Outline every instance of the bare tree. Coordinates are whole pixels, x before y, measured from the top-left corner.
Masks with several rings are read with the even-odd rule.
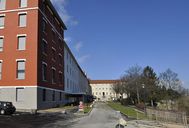
[[[179,94],[179,90],[180,90],[182,84],[178,77],[178,74],[174,72],[170,69],[167,69],[166,71],[160,74],[159,79],[159,83],[161,87],[165,87],[167,89],[164,99],[165,97],[167,108],[168,110],[168,100],[174,100],[180,96]]]

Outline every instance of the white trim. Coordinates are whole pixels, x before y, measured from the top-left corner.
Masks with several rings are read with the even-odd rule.
[[[27,16],[27,12],[18,12],[18,15],[26,14]]]
[[[42,41],[43,41],[47,44],[49,43],[43,38]]]
[[[43,17],[43,20],[47,23],[48,23],[46,19]]]
[[[3,61],[4,60],[0,60],[1,64]]]
[[[26,34],[17,34],[17,37],[26,37],[28,35]]]
[[[54,15],[53,11],[52,11],[48,5],[46,6],[48,10],[49,10],[52,15]]]
[[[63,57],[61,53],[59,53],[59,56]]]
[[[56,17],[55,18],[56,22],[60,25],[60,23]]]
[[[0,17],[5,17],[7,15],[5,14],[0,14]]]
[[[46,62],[42,61],[42,65],[43,64],[47,66],[48,64]]]
[[[50,68],[56,71],[56,68],[54,67]]]
[[[26,61],[26,59],[16,59],[16,61]]]
[[[57,31],[56,27],[54,26],[43,12],[40,8],[39,10],[41,13],[51,26],[56,32],[59,36],[59,38],[60,36],[62,40],[64,40],[63,35]],[[62,29],[62,24],[61,27]],[[63,30],[64,32],[64,29]]]
[[[34,10],[38,10],[40,8],[38,7],[33,7],[31,8],[24,8],[16,9],[8,10],[0,11],[0,13],[4,13],[13,12],[23,11]]]
[[[53,46],[52,48],[56,53],[56,50]]]
[[[3,38],[4,40],[4,36],[0,36],[0,38]]]

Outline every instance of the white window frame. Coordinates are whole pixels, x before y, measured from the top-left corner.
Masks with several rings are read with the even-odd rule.
[[[3,8],[1,9],[0,10],[5,10],[6,8],[6,4],[7,0],[5,0],[5,2]]]
[[[1,65],[0,72],[0,80],[2,80],[2,76],[3,64],[3,60],[0,60]]]
[[[26,0],[26,5],[24,6],[22,6],[22,0],[19,0],[19,6],[20,8],[24,8],[28,7],[28,0]]]
[[[25,80],[26,78],[26,59],[16,59],[16,65],[17,63],[16,70],[16,79],[19,80]],[[25,62],[25,69],[23,70],[25,70],[24,74],[24,78],[22,79],[18,78],[18,62],[20,62],[23,61]]]
[[[17,37],[18,42],[17,45],[17,50],[21,51],[26,50],[27,38],[27,34],[18,34]],[[25,48],[23,49],[19,49],[19,45],[20,41],[19,43],[19,37],[25,37]]]
[[[7,15],[3,14],[0,14],[0,17],[4,17],[3,26],[0,26],[0,29],[4,29],[5,27],[5,16]]]
[[[18,17],[18,23],[19,27],[26,27],[27,25],[27,12],[19,12],[18,15],[19,19]],[[19,16],[24,15],[26,16],[25,20],[25,24],[23,25],[21,25],[20,19],[22,18]]]
[[[47,81],[47,78],[46,79],[44,79],[45,78],[43,73],[43,69],[42,69],[42,79],[43,81]],[[42,63],[42,67],[43,65],[46,65],[46,68],[47,68],[47,63],[43,61]],[[46,71],[46,73],[48,72]],[[47,70],[47,69],[46,69]],[[47,77],[47,76],[46,77]]]
[[[1,52],[3,52],[4,44],[4,36],[0,36],[0,39],[3,39],[2,50],[3,51],[0,51]]]

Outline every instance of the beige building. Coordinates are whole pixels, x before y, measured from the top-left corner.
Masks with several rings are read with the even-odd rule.
[[[108,101],[113,100],[119,98],[119,95],[116,95],[115,91],[114,91],[112,86],[119,80],[90,80],[90,84],[92,89],[92,93],[95,98],[96,96],[96,100],[103,101]]]

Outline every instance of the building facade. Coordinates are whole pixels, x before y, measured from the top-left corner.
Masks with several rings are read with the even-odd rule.
[[[43,109],[57,106],[66,103],[66,95],[70,93],[84,93],[83,87],[89,87],[89,83],[87,77],[83,72],[69,49],[64,40],[64,32],[67,28],[50,1],[51,0],[0,0],[0,101],[11,101],[15,105],[17,109],[27,109],[32,110]],[[68,76],[66,66],[69,63],[65,56],[66,51],[69,51],[71,56],[70,59],[73,63],[70,69],[69,69],[71,73]],[[67,85],[67,79],[69,76],[69,82]]]
[[[94,97],[95,97],[97,101],[106,101],[117,100],[115,99],[119,98],[119,94],[118,96],[113,89],[113,85],[117,82],[119,81],[117,80],[90,80],[90,85],[92,89],[92,93]]]

